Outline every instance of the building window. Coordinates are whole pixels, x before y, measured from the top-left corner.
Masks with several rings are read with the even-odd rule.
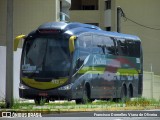
[[[69,10],[98,10],[98,0],[71,0],[71,9]]]
[[[105,3],[105,8],[106,10],[111,9],[111,0],[106,0]]]
[[[111,31],[111,27],[106,27],[106,31]]]
[[[95,10],[95,6],[93,5],[83,5],[82,8],[82,10]]]
[[[95,26],[99,26],[99,23],[84,23],[86,24],[95,25]]]

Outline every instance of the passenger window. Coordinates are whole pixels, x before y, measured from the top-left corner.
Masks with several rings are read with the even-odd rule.
[[[86,58],[91,52],[91,48],[92,36],[90,35],[83,35],[79,37],[77,41],[77,46],[79,49],[77,51],[78,53],[76,61],[76,69],[80,68],[83,64],[85,59],[86,59]]]
[[[109,37],[105,37],[104,43],[107,55],[108,54],[113,54],[114,56],[115,52],[115,47],[113,39],[112,39]]]
[[[80,50],[84,51],[88,51],[89,53],[91,45],[92,37],[91,35],[84,35],[86,36],[81,36],[78,41],[79,42],[79,46]]]
[[[134,57],[140,57],[140,42],[138,41],[131,40],[127,40],[128,50],[128,52],[129,56]]]
[[[128,56],[128,54],[127,43],[125,39],[119,39],[117,40],[118,50],[118,55],[123,55],[126,56],[124,55]]]
[[[129,56],[134,57],[135,55],[135,42],[132,40],[127,40],[128,50],[128,52]]]
[[[109,37],[105,36],[95,35],[93,38],[93,44],[92,48],[93,46],[92,51],[93,53],[104,54],[115,54],[115,47],[113,39],[112,39]]]
[[[93,36],[92,49],[92,53],[101,54],[105,54],[105,47],[103,46],[104,44],[104,37],[99,35],[95,35]]]
[[[140,57],[140,50],[141,52],[140,48],[141,44],[139,41],[135,41],[135,57]]]

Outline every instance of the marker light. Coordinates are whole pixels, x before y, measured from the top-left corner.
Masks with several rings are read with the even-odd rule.
[[[39,31],[38,29],[39,33],[44,34],[56,34],[61,32],[61,30],[53,29],[39,29]]]

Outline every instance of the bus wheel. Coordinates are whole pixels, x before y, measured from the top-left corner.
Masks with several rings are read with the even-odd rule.
[[[83,103],[84,104],[89,103],[91,103],[95,100],[90,98],[91,92],[89,84],[86,84],[83,94],[82,104]]]
[[[86,87],[85,86],[82,97],[81,99],[76,99],[75,102],[76,100],[76,104],[85,104],[91,102],[91,100],[89,98],[88,92]]]
[[[49,103],[49,99],[45,99],[47,100],[44,102]]]
[[[128,96],[127,94],[128,99],[132,98],[133,96],[133,89],[132,85],[129,85],[128,92]]]
[[[87,92],[88,92],[86,86],[83,92],[82,103],[83,104],[85,104],[89,102],[89,98]]]
[[[46,99],[44,98],[35,98],[34,100],[36,105],[44,105],[46,101]]]
[[[122,102],[126,102],[126,98],[127,96],[126,91],[127,93],[126,88],[124,84],[121,89],[121,100]]]
[[[82,104],[82,100],[81,99],[77,99],[75,100],[76,104]]]

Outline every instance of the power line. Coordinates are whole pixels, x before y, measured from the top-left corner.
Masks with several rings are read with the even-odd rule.
[[[127,20],[140,26],[146,28],[154,30],[160,30],[160,28],[155,28],[144,25],[137,22],[127,17],[126,16],[123,10],[122,9],[121,7],[120,9],[122,13],[121,12],[121,16],[125,18],[125,21],[127,21]]]
[[[146,26],[135,21],[127,17],[125,17],[125,19],[130,21],[138,25],[149,29],[156,30],[160,30],[159,28],[155,28],[147,26]]]

